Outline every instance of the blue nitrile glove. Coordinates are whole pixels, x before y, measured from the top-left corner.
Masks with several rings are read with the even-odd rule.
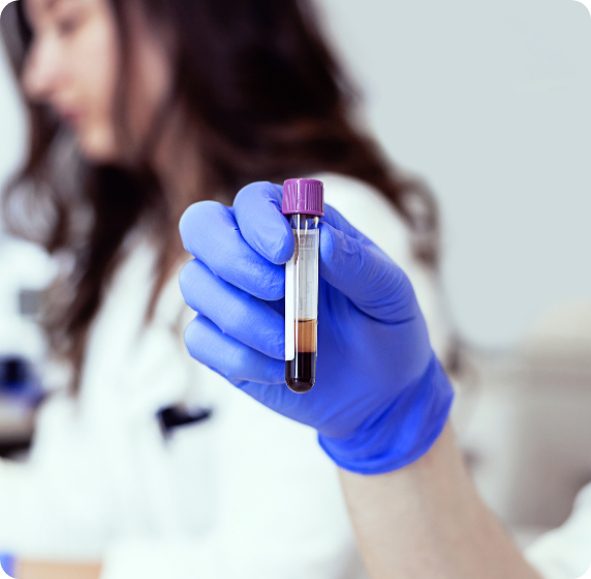
[[[320,276],[318,318],[317,372],[315,386],[307,394],[295,394],[284,384],[284,299],[285,265],[294,251],[294,238],[288,222],[281,212],[282,187],[265,182],[248,185],[238,193],[231,208],[215,201],[199,201],[186,210],[179,225],[185,248],[195,257],[181,271],[180,284],[185,300],[198,314],[185,333],[185,342],[191,355],[273,410],[317,429],[322,448],[340,467],[364,474],[375,474],[401,468],[425,454],[444,428],[453,398],[452,386],[431,348],[426,325],[407,275],[376,245],[351,225],[333,207],[326,206],[320,234]]]
[[[0,577],[15,577],[16,571],[15,572],[16,564],[16,560],[14,556],[8,553],[0,553],[0,569],[3,569],[4,574],[0,573]]]

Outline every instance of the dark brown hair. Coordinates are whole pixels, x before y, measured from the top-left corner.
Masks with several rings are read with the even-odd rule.
[[[439,230],[436,203],[424,185],[399,173],[355,118],[359,94],[333,55],[320,30],[316,14],[306,0],[109,0],[119,28],[120,53],[128,54],[130,5],[140,8],[151,27],[169,41],[174,88],[151,134],[158,135],[158,122],[164,122],[166,107],[177,106],[184,111],[188,140],[195,145],[195,161],[199,166],[199,178],[186,193],[166,191],[151,167],[138,152],[134,167],[96,166],[82,160],[67,133],[45,107],[27,102],[30,119],[30,143],[27,160],[4,196],[6,221],[13,231],[43,244],[49,251],[69,257],[69,267],[54,286],[54,300],[45,317],[45,326],[54,348],[72,362],[77,373],[82,366],[87,331],[102,302],[107,284],[119,262],[127,233],[139,227],[147,227],[159,241],[155,283],[147,319],[151,317],[158,294],[182,252],[177,233],[177,221],[188,203],[211,197],[230,203],[238,189],[254,180],[281,181],[285,178],[319,172],[332,172],[356,178],[376,188],[392,203],[409,227],[415,257],[436,271],[439,260]],[[1,28],[17,75],[21,73],[32,36],[20,0],[4,9]],[[123,57],[118,104],[119,127],[125,127],[128,60]]]

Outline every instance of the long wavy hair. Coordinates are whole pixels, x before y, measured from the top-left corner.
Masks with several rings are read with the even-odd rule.
[[[45,106],[26,101],[30,123],[28,157],[3,196],[5,221],[11,231],[41,244],[51,253],[63,256],[65,266],[49,293],[42,322],[55,352],[73,363],[75,385],[82,369],[87,332],[103,301],[108,282],[123,257],[126,237],[132,231],[145,226],[158,241],[155,278],[146,320],[150,320],[161,289],[183,252],[177,233],[178,218],[189,203],[211,197],[229,203],[241,187],[257,179],[281,182],[285,178],[319,172],[332,172],[355,178],[377,189],[390,202],[408,225],[414,256],[437,273],[439,261],[439,219],[435,200],[424,184],[401,173],[362,127],[357,115],[360,93],[349,79],[325,39],[312,6],[305,0],[108,0],[116,20],[121,61],[114,119],[122,140],[128,139],[129,81],[132,8],[139,8],[153,31],[169,49],[173,91],[157,116],[141,151],[136,149],[134,163],[120,166],[92,164],[83,159],[66,130]],[[192,145],[199,175],[183,193],[166,189],[148,160],[150,147],[155,145],[170,109],[182,110],[186,138],[180,146]],[[6,7],[2,17],[2,32],[16,74],[20,78],[33,35],[20,0]]]

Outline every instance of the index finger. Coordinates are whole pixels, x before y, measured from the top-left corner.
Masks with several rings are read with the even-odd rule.
[[[282,201],[282,187],[269,182],[254,182],[241,189],[235,197],[233,205],[235,218],[243,237],[253,249],[273,263],[280,264],[287,262],[293,253],[295,245],[292,230],[286,217],[281,213]]]
[[[241,189],[234,199],[234,215],[243,237],[250,246],[261,255],[273,263],[280,264],[286,263],[294,252],[294,238],[288,218],[282,214],[282,208],[283,190],[282,186],[267,182],[255,182]],[[324,203],[324,215],[322,219],[334,227],[357,239],[365,239],[365,235],[348,222],[336,209]]]
[[[232,208],[210,200],[205,200],[193,204],[184,212],[179,225],[181,236],[185,249],[204,264],[216,275],[238,288],[254,296],[264,300],[280,300],[284,294],[284,268],[269,261],[252,248],[243,238],[234,217]]]

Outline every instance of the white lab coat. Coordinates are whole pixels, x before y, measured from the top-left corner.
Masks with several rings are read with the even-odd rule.
[[[545,579],[578,579],[584,575],[585,579],[591,578],[591,484],[583,488],[577,496],[571,516],[562,526],[545,534],[530,546],[526,551],[526,555],[529,561],[538,569]]]
[[[78,398],[56,393],[41,409],[32,454],[25,464],[0,463],[0,549],[31,557],[101,559],[105,563],[103,579],[155,578],[328,579],[358,577],[362,572],[335,469],[319,448],[314,431],[271,412],[234,388],[221,377],[188,356],[182,343],[182,329],[193,315],[181,298],[176,276],[169,280],[159,301],[154,322],[144,329],[141,325],[150,290],[153,251],[146,240],[135,235],[128,244],[129,254],[113,279],[102,308],[92,326]],[[430,275],[411,258],[407,233],[398,215],[379,193],[349,178],[321,174],[326,186],[326,201],[374,240],[409,273],[428,321],[435,348],[442,355],[446,342],[446,326]],[[181,401],[213,408],[211,420],[178,429],[168,441],[163,438],[154,414],[160,407]]]

